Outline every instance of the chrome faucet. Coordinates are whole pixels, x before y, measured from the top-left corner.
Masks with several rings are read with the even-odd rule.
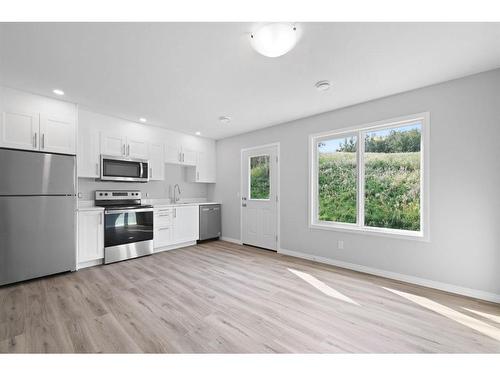
[[[181,192],[180,188],[178,184],[175,184],[174,187],[174,203],[177,203],[180,199]],[[179,197],[176,196],[176,188],[177,188],[179,195]]]

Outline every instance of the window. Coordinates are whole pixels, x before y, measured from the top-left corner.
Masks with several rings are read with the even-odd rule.
[[[424,185],[427,159],[425,155],[427,138],[428,114],[422,114],[401,119],[372,124],[355,128],[311,136],[311,202],[310,222],[312,227],[319,227],[323,229],[349,229],[393,235],[405,235],[417,237],[424,237],[425,216],[428,211],[424,203],[427,192]]]
[[[270,156],[268,155],[250,156],[250,166],[249,170],[250,174],[249,183],[249,193],[250,199],[255,200],[269,200],[270,196],[270,170],[269,172],[270,164]]]

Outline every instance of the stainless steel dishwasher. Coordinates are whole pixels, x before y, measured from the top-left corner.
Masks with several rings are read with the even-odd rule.
[[[199,205],[199,240],[202,240],[218,238],[221,236],[221,204],[208,204],[206,205]]]

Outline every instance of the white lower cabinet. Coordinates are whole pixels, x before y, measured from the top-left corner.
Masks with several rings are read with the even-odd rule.
[[[174,248],[178,244],[196,241],[199,237],[199,213],[197,204],[192,206],[180,206],[164,208],[159,208],[155,209],[154,222],[154,248],[156,250],[168,247]]]
[[[173,208],[160,208],[154,210],[154,248],[156,249],[172,245],[172,234],[171,236],[172,228]]]
[[[194,241],[199,238],[199,206],[180,206],[174,208],[173,228],[172,235],[172,239],[173,243],[178,243]]]
[[[99,264],[104,257],[104,214],[103,210],[83,210],[78,212],[78,268]]]

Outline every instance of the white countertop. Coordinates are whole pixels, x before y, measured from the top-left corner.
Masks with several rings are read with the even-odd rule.
[[[154,206],[152,207],[170,207],[187,206],[194,205],[192,206],[201,205],[220,204],[220,202],[210,202],[202,201],[198,198],[191,199],[183,199],[176,203],[171,203],[170,199],[142,199],[143,204],[149,204]],[[103,207],[95,206],[94,200],[78,200],[78,211],[101,211],[105,209]]]
[[[170,207],[189,206],[211,205],[216,204],[221,204],[218,202],[179,202],[177,203],[149,203],[152,204],[154,208],[159,207],[163,207],[161,208]]]

